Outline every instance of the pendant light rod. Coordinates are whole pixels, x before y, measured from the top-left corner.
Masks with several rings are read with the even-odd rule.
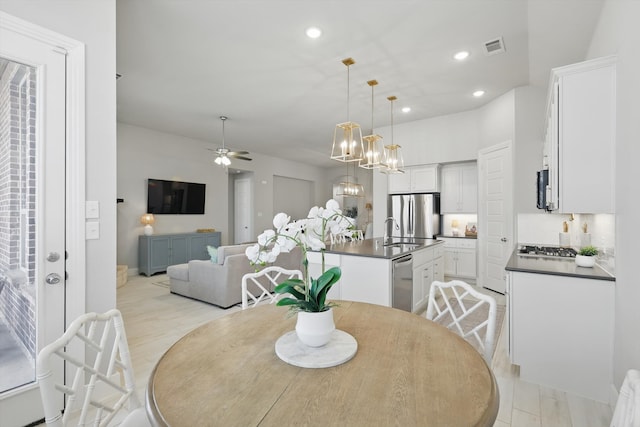
[[[350,119],[350,66],[356,63],[355,62],[352,58],[347,58],[342,61],[342,62],[347,68],[347,120],[349,123]]]
[[[228,117],[223,115],[219,117],[222,122],[222,147],[224,150],[225,146],[225,122],[228,118]]]
[[[369,80],[371,81],[367,81],[367,83],[371,88],[371,134],[374,134],[374,87],[379,83],[375,80]]]
[[[390,96],[386,98],[390,101],[391,107],[391,145],[395,144],[394,143],[394,121],[393,106],[393,102],[398,99],[397,98],[396,96]]]

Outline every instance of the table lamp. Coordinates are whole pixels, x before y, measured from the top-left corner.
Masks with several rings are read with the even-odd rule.
[[[141,223],[145,225],[144,230],[144,234],[148,236],[152,235],[153,233],[153,229],[152,224],[156,223],[155,222],[155,219],[153,215],[154,214],[147,213],[141,216]]]
[[[459,235],[459,231],[457,227],[459,226],[459,224],[458,220],[455,219],[451,221],[452,233],[453,236],[457,236]]]

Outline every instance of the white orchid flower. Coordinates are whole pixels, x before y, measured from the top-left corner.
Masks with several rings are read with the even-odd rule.
[[[317,206],[315,206],[311,208],[307,217],[308,218],[317,218],[319,215],[319,210],[322,209]]]
[[[326,248],[325,242],[312,235],[307,235],[307,243],[310,248],[315,251],[321,250]]]
[[[336,212],[340,211],[340,206],[338,202],[334,199],[331,199],[326,202],[326,209],[332,211],[332,212]]]
[[[290,216],[289,216],[284,213],[279,213],[274,217],[273,221],[273,224],[276,229],[279,230],[289,223],[290,220]]]
[[[275,231],[273,230],[265,230],[263,233],[258,236],[258,243],[262,246],[266,246],[275,236]]]
[[[252,263],[256,263],[257,259],[259,258],[260,248],[259,244],[255,244],[257,245],[250,246],[246,248],[245,253],[247,257]]]

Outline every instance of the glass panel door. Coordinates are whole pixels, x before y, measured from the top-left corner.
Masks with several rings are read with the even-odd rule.
[[[36,248],[35,242],[36,196],[36,125],[37,72],[35,68],[0,58],[0,393],[16,388],[35,381],[36,333],[36,303],[35,264]]]

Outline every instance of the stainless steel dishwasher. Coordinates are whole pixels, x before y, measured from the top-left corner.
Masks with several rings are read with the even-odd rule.
[[[412,311],[413,301],[413,255],[406,255],[393,260],[392,261],[392,307],[410,312]]]

